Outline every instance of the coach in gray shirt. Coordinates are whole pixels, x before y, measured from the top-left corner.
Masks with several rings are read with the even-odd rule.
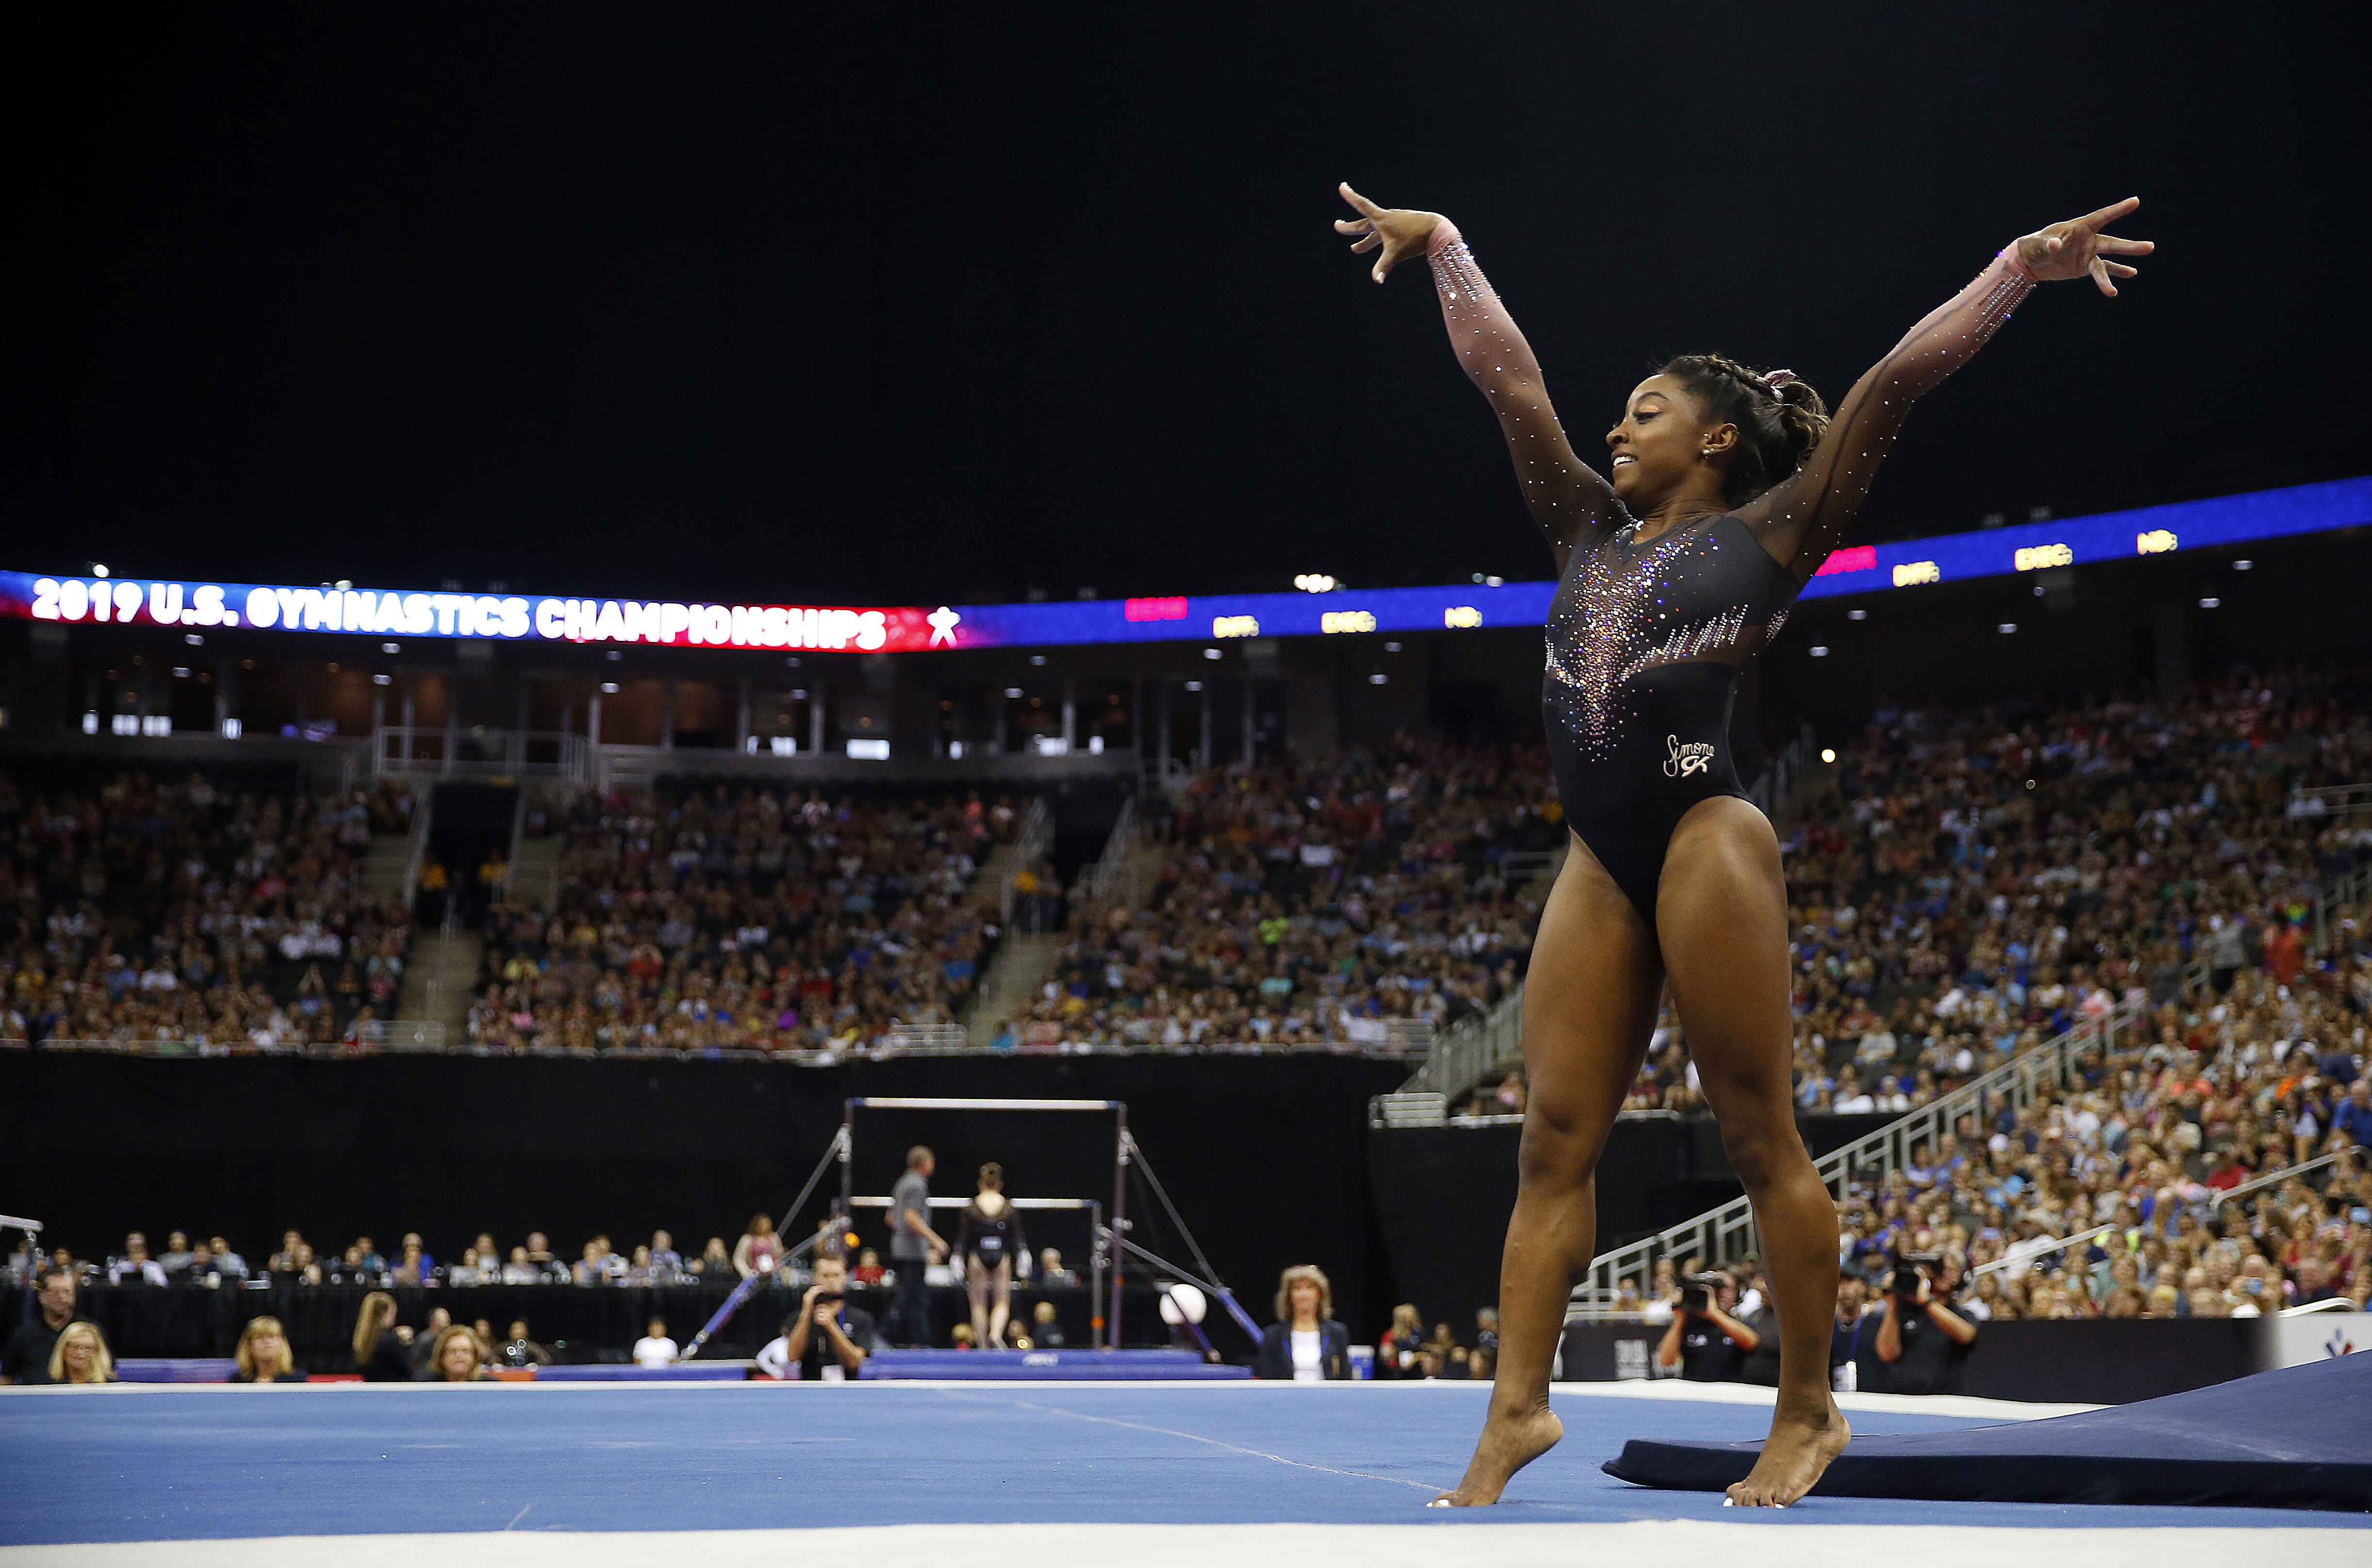
[[[928,1264],[947,1255],[947,1244],[930,1225],[928,1180],[936,1167],[932,1150],[918,1144],[907,1153],[906,1170],[892,1189],[889,1222],[891,1229],[890,1250],[896,1279],[896,1292],[889,1326],[893,1342],[926,1348],[934,1344],[926,1275]]]

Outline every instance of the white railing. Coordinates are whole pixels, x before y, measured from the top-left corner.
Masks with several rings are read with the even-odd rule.
[[[408,911],[415,905],[422,871],[428,851],[434,791],[415,788],[411,794],[413,828],[401,889],[402,902]]]
[[[1400,1092],[1431,1094],[1448,1103],[1505,1064],[1520,1057],[1523,987],[1519,982],[1494,1006],[1479,1017],[1471,1016],[1438,1035],[1428,1058]]]
[[[1817,758],[1817,744],[1814,730],[1807,724],[1747,790],[1748,798],[1774,822],[1786,811]]]
[[[2001,1256],[1968,1270],[1971,1278],[1996,1272],[2015,1270],[2022,1272],[2024,1266],[2037,1260],[2087,1242],[2119,1228],[2112,1223],[2097,1225],[2064,1237],[2041,1237],[2012,1246]]]
[[[2366,865],[2320,883],[2313,898],[2315,947],[2318,954],[2327,951],[2331,942],[2332,920],[2336,912],[2372,902],[2372,865]]]
[[[1089,896],[1099,908],[1135,907],[1139,893],[1132,857],[1138,837],[1134,796],[1124,798],[1099,860],[1083,874]]]
[[[2308,1172],[2337,1164],[2353,1156],[2357,1151],[2349,1149],[2333,1152],[2303,1163],[2273,1170],[2218,1193],[2209,1203],[2211,1213],[2219,1211],[2226,1202],[2252,1196],[2262,1191],[2279,1186]]]
[[[2312,817],[2349,815],[2372,810],[2372,782],[2323,786],[2293,788],[2286,813],[2293,819]]]
[[[1014,879],[1023,872],[1031,872],[1046,854],[1052,841],[1052,819],[1043,796],[1033,797],[1012,842],[1008,864],[1011,867],[999,890],[1000,923],[1007,931],[1013,929],[1013,913],[1017,894]],[[1034,920],[1038,912],[1033,908],[1031,913]]]
[[[886,1034],[883,1048],[887,1053],[900,1055],[955,1055],[970,1053],[971,1048],[967,1031],[961,1024],[949,1022],[909,1023],[892,1021]]]
[[[374,733],[372,765],[376,776],[419,774],[475,778],[561,777],[581,784],[593,782],[592,748],[584,736],[570,733],[394,725],[379,726]]]
[[[1994,1097],[1999,1095],[2013,1113],[2046,1100],[2067,1081],[2078,1053],[2093,1049],[2114,1050],[2117,1036],[2145,1016],[2141,1008],[2120,1006],[2098,1018],[2080,1023],[1990,1073],[1822,1156],[1815,1165],[1832,1195],[1841,1199],[1856,1178],[1874,1183],[1909,1164],[1912,1151],[1923,1145],[1934,1150],[1963,1114],[1976,1118],[1981,1127]],[[1683,1223],[1597,1257],[1576,1292],[1573,1317],[1602,1315],[1626,1282],[1645,1289],[1657,1260],[1700,1258],[1707,1268],[1732,1261],[1754,1249],[1754,1222],[1750,1201],[1742,1196]]]
[[[444,1052],[448,1048],[446,1026],[431,1020],[386,1020],[363,1024],[354,1043],[340,1041],[319,1043],[299,1040],[259,1042],[249,1040],[177,1039],[121,1040],[101,1038],[50,1039],[37,1049],[52,1051],[161,1057],[220,1057],[259,1055],[333,1059],[379,1051],[408,1052]],[[0,1050],[28,1051],[35,1049],[25,1040],[0,1040]]]
[[[1506,889],[1511,892],[1556,868],[1560,860],[1560,851],[1516,851],[1502,856],[1498,864],[1498,875]]]

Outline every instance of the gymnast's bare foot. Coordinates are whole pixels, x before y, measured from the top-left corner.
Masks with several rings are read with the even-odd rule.
[[[1493,1409],[1464,1478],[1457,1488],[1434,1498],[1430,1506],[1480,1506],[1496,1503],[1507,1481],[1518,1470],[1555,1445],[1562,1436],[1562,1421],[1543,1404],[1511,1413]]]
[[[1775,1414],[1772,1431],[1749,1478],[1727,1488],[1727,1504],[1741,1506],[1788,1506],[1810,1491],[1831,1463],[1846,1446],[1851,1435],[1848,1424],[1832,1400],[1823,1396],[1820,1406],[1808,1412],[1792,1411],[1785,1406]]]

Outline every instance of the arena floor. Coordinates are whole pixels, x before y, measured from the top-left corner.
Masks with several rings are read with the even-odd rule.
[[[0,1568],[152,1560],[160,1542],[184,1568],[339,1563],[563,1564],[646,1562],[653,1552],[763,1551],[959,1557],[967,1565],[1106,1560],[1160,1564],[1360,1559],[1372,1564],[1572,1562],[1610,1549],[1637,1562],[1665,1554],[1752,1550],[1757,1564],[1832,1563],[1843,1554],[1895,1553],[1928,1565],[2005,1563],[2020,1551],[2227,1568],[2236,1552],[2272,1543],[2290,1561],[2372,1561],[2372,1517],[2277,1510],[2112,1508],[1813,1498],[1785,1512],[1741,1516],[1715,1494],[1645,1491],[1599,1470],[1628,1437],[1752,1439],[1767,1423],[1767,1391],[1676,1385],[1561,1385],[1555,1398],[1567,1436],[1491,1510],[1426,1511],[1424,1502],[1460,1473],[1486,1390],[1460,1384],[591,1384],[256,1388],[121,1385],[104,1391],[22,1389],[0,1399]],[[2066,1408],[1854,1396],[1844,1401],[1859,1433],[1921,1432],[2063,1413]]]

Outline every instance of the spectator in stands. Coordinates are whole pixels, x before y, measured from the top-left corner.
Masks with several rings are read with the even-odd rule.
[[[404,1340],[396,1330],[397,1305],[393,1297],[381,1290],[367,1293],[360,1306],[352,1341],[354,1365],[366,1382],[401,1382],[412,1380],[413,1371]]]
[[[186,1233],[177,1230],[169,1233],[167,1249],[157,1260],[169,1281],[188,1272],[193,1260],[193,1254]]]
[[[305,1383],[307,1375],[296,1369],[293,1353],[283,1324],[276,1317],[262,1316],[250,1319],[242,1330],[235,1353],[237,1369],[231,1380],[238,1383]]]
[[[687,1272],[704,1283],[726,1283],[737,1278],[738,1274],[721,1237],[712,1237],[706,1244],[701,1256],[687,1265]]]
[[[229,1248],[224,1237],[216,1235],[209,1239],[208,1245],[213,1257],[213,1266],[226,1282],[244,1282],[251,1272],[244,1257]]]
[[[1978,1339],[1977,1326],[1957,1313],[1936,1292],[1935,1267],[1924,1262],[1898,1267],[1885,1295],[1875,1345],[1878,1359],[1887,1366],[1885,1392],[1911,1394],[1959,1394],[1965,1391],[1965,1364]]]
[[[109,1282],[113,1284],[145,1284],[164,1287],[168,1283],[167,1274],[160,1263],[149,1256],[145,1236],[137,1231],[126,1237],[125,1254],[111,1264],[109,1270]]]
[[[406,1346],[411,1376],[416,1379],[430,1376],[438,1342],[452,1321],[450,1312],[441,1305],[431,1308],[422,1330],[411,1337]]]
[[[401,1257],[390,1274],[395,1284],[422,1285],[434,1283],[434,1271],[429,1257],[416,1236],[408,1236],[403,1242]]]
[[[549,1351],[530,1337],[527,1320],[516,1319],[511,1323],[508,1336],[500,1353],[500,1360],[504,1365],[513,1368],[552,1365],[553,1358]]]
[[[1066,1288],[1078,1286],[1080,1280],[1078,1273],[1065,1265],[1062,1252],[1057,1249],[1050,1247],[1039,1250],[1036,1278],[1039,1288]]]
[[[1265,1331],[1255,1362],[1255,1375],[1262,1378],[1305,1382],[1349,1379],[1352,1376],[1349,1360],[1349,1336],[1346,1327],[1333,1318],[1331,1282],[1316,1265],[1296,1265],[1282,1272],[1275,1301],[1276,1321]]]
[[[449,1324],[436,1335],[424,1377],[427,1381],[449,1383],[472,1382],[487,1379],[486,1354],[471,1328]]]
[[[467,1288],[484,1283],[499,1283],[487,1277],[491,1274],[499,1274],[499,1270],[491,1270],[482,1266],[480,1250],[473,1246],[465,1248],[460,1261],[448,1270],[446,1283],[457,1288]]]
[[[795,1379],[798,1374],[788,1350],[788,1336],[796,1324],[800,1313],[796,1311],[785,1319],[781,1332],[759,1350],[754,1359],[757,1371],[769,1378],[779,1381]]]
[[[1394,1307],[1389,1325],[1378,1342],[1376,1366],[1378,1378],[1392,1378],[1414,1376],[1417,1353],[1423,1342],[1424,1331],[1418,1309],[1413,1304],[1404,1303]]]
[[[585,1243],[581,1259],[573,1268],[572,1282],[580,1286],[606,1285],[612,1283],[609,1263],[609,1252],[603,1238],[596,1237]]]
[[[1051,1301],[1041,1299],[1035,1305],[1030,1337],[1034,1349],[1064,1349],[1066,1340],[1054,1304]]]
[[[551,1251],[546,1235],[540,1230],[530,1232],[526,1242],[529,1263],[542,1273],[547,1279],[555,1278],[565,1279],[568,1275],[568,1266],[561,1262]]]
[[[785,1353],[787,1362],[799,1367],[803,1377],[826,1381],[852,1380],[877,1345],[875,1323],[868,1313],[846,1304],[847,1279],[844,1260],[828,1254],[815,1261],[815,1279],[802,1295],[800,1311],[786,1326]]]
[[[679,1353],[679,1346],[669,1335],[664,1318],[655,1316],[649,1319],[645,1336],[632,1346],[631,1357],[635,1365],[646,1368],[660,1368],[674,1365]]]
[[[1857,1276],[1848,1272],[1841,1277],[1830,1357],[1832,1387],[1836,1392],[1856,1392],[1867,1382],[1874,1388],[1878,1381],[1870,1369],[1876,1365],[1875,1331],[1868,1322],[1866,1284]]]
[[[272,1255],[267,1263],[267,1272],[275,1274],[295,1274],[300,1271],[296,1260],[296,1249],[303,1240],[300,1233],[294,1229],[285,1230],[280,1249]]]
[[[857,1284],[867,1287],[879,1287],[884,1283],[885,1271],[877,1249],[867,1248],[860,1251],[857,1264],[852,1274],[853,1281]]]
[[[544,1271],[533,1262],[528,1249],[524,1245],[512,1248],[511,1256],[502,1268],[500,1283],[512,1285],[540,1283],[549,1278]]]
[[[52,1349],[47,1381],[52,1384],[102,1384],[115,1381],[113,1358],[98,1326],[85,1319],[76,1319],[61,1330]]]
[[[44,1383],[49,1380],[49,1364],[59,1335],[68,1325],[82,1320],[76,1311],[77,1286],[72,1268],[52,1265],[40,1277],[37,1312],[17,1326],[0,1351],[0,1385]]]
[[[649,1247],[649,1266],[655,1278],[671,1283],[684,1272],[684,1260],[673,1247],[671,1234],[665,1229],[654,1231]]]
[[[731,1260],[734,1268],[743,1279],[757,1275],[772,1275],[781,1260],[783,1248],[771,1217],[760,1213],[752,1217],[743,1235],[736,1243]]]
[[[1727,1274],[1697,1273],[1682,1281],[1680,1301],[1656,1353],[1658,1365],[1679,1369],[1681,1377],[1696,1381],[1738,1382],[1746,1359],[1760,1344],[1760,1335],[1729,1314],[1736,1300],[1736,1286]]]

